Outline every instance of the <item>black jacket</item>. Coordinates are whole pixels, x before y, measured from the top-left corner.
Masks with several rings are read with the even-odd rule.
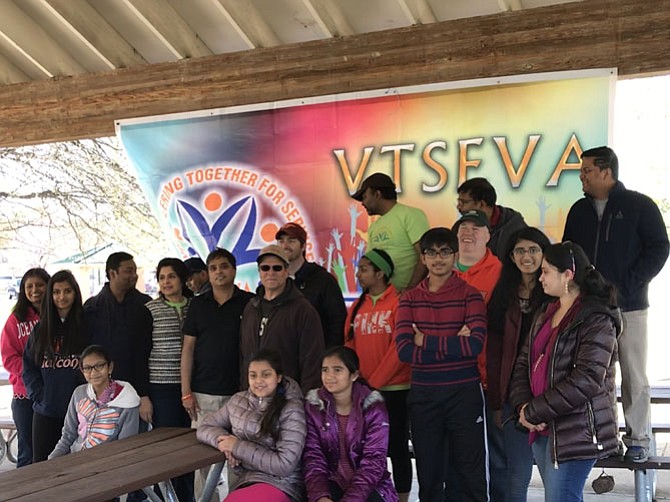
[[[527,342],[523,345],[515,366],[510,389],[510,401],[516,410],[526,402],[525,414],[528,421],[533,424],[547,423],[549,427],[552,455],[555,462],[570,460],[603,458],[612,454],[618,450],[618,435],[615,382],[616,339],[621,330],[621,315],[619,310],[585,298],[579,310],[569,325],[558,334],[551,356],[548,377],[548,389],[540,395],[533,398],[530,387],[530,347],[545,319],[544,312],[537,317]]]
[[[614,284],[618,290],[618,303],[623,311],[633,311],[648,308],[648,284],[663,267],[668,256],[670,246],[664,222],[658,207],[649,197],[635,191],[627,190],[621,182],[617,182],[611,191],[601,221],[598,221],[594,200],[588,195],[573,204],[567,217],[563,240],[577,243],[582,247],[593,264],[605,278]]]
[[[248,302],[243,312],[240,326],[241,388],[248,389],[247,369],[251,357],[261,349],[272,349],[280,353],[285,374],[298,382],[304,392],[321,385],[321,364],[324,351],[323,335],[318,314],[303,295],[296,288],[292,280],[288,278],[286,287],[280,296],[269,302],[263,300],[264,289],[261,285],[257,291],[257,295]]]
[[[487,245],[491,249],[492,253],[502,261],[505,255],[509,242],[509,238],[517,231],[527,227],[522,214],[510,208],[501,206],[497,206],[500,212],[496,225],[491,228],[491,237]]]
[[[148,396],[149,377],[148,360],[152,345],[152,316],[144,306],[151,298],[135,289],[128,292],[120,304],[110,290],[109,283],[106,283],[100,292],[86,301],[84,305],[84,315],[89,327],[91,343],[101,345],[107,349],[114,364],[113,375],[115,379],[127,381],[134,387],[140,396]]]
[[[343,344],[344,327],[347,311],[341,290],[335,278],[324,268],[315,263],[306,261],[296,273],[294,280],[295,285],[303,294],[317,311],[320,318],[323,329],[325,348]]]

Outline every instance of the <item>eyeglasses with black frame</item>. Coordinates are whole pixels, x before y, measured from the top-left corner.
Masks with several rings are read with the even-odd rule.
[[[447,247],[444,247],[436,250],[432,248],[422,250],[423,255],[429,258],[434,258],[438,256],[438,255],[442,258],[447,258],[455,253],[453,250]]]
[[[94,370],[98,373],[102,371],[108,364],[108,362],[104,361],[105,362],[100,362],[93,365],[81,366],[81,369],[82,373],[87,374],[91,373]]]
[[[536,246],[531,246],[531,247],[527,249],[519,247],[513,249],[512,253],[517,257],[521,257],[527,254],[534,256],[542,253],[542,249],[540,247]]]
[[[259,269],[264,272],[268,272],[268,271],[272,270],[276,272],[280,272],[284,270],[286,266],[277,264],[273,265],[263,264],[259,266]]]

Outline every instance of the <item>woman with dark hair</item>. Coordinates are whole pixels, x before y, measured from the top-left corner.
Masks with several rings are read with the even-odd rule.
[[[80,355],[80,369],[87,383],[76,388],[71,397],[60,440],[50,455],[49,459],[96,446],[114,440],[121,439],[137,434],[139,425],[139,409],[140,399],[133,387],[127,382],[112,380],[112,373],[114,366],[106,349],[99,345],[90,345]]]
[[[1,340],[2,364],[9,374],[9,379],[13,389],[13,397],[11,405],[12,417],[16,427],[18,443],[18,454],[16,466],[20,467],[32,463],[32,421],[33,417],[32,404],[29,398],[22,378],[23,368],[23,354],[31,331],[38,322],[42,304],[50,277],[48,273],[42,268],[32,268],[25,273],[21,280],[17,301],[3,328]]]
[[[389,439],[389,420],[383,398],[380,393],[371,389],[360,377],[358,356],[351,348],[339,346],[328,349],[323,358],[321,375],[323,386],[308,393],[306,400],[307,437],[303,454],[303,469],[309,502],[330,502],[344,500],[351,502],[395,502],[399,499],[391,481],[386,459]]]
[[[389,416],[389,447],[388,454],[392,462],[394,484],[401,502],[408,501],[412,483],[412,468],[409,450],[409,420],[406,402],[410,387],[411,369],[409,365],[399,360],[395,343],[395,319],[399,301],[399,293],[389,281],[393,274],[394,266],[392,259],[384,250],[374,249],[365,254],[360,259],[356,276],[363,291],[359,299],[352,304],[345,325],[345,345],[355,350],[360,360],[360,373],[372,388],[378,389],[384,398]]]
[[[616,339],[621,330],[621,314],[615,306],[616,298],[615,290],[590,263],[581,247],[569,242],[550,246],[545,250],[540,281],[546,294],[556,298],[535,320],[527,341],[523,346],[515,367],[511,386],[510,401],[518,412],[520,424],[529,430],[533,453],[544,484],[546,502],[581,501],[586,479],[597,459],[611,455],[618,450],[615,384]]]
[[[512,234],[508,241],[508,246],[502,259],[502,270],[488,306],[487,374],[488,378],[487,403],[495,418],[487,426],[490,443],[501,446],[490,450],[491,495],[495,500],[499,499],[508,502],[525,502],[533,466],[532,450],[528,442],[528,431],[517,425],[513,409],[509,403],[509,386],[518,353],[528,334],[534,316],[549,299],[539,282],[543,252],[550,244],[549,239],[538,228],[526,227]]]
[[[23,379],[33,406],[32,438],[33,442],[33,462],[45,461],[60,438],[66,412],[73,390],[84,380],[79,370],[79,355],[87,343],[87,331],[84,325],[81,292],[76,280],[70,271],[62,270],[52,276],[47,285],[46,295],[43,300],[40,320],[31,333],[23,357]]]
[[[190,304],[192,293],[186,285],[188,271],[183,261],[176,258],[164,258],[159,261],[156,270],[156,276],[159,288],[159,297],[144,304],[152,316],[152,347],[149,358],[149,397],[153,406],[152,423],[153,427],[190,427],[191,419],[182,404],[180,368],[183,336],[182,329]],[[189,473],[172,480],[178,499],[187,502],[194,500],[194,473]]]
[[[304,499],[304,486],[300,469],[300,460],[305,440],[305,418],[300,387],[295,381],[284,375],[279,354],[275,350],[262,350],[252,357],[248,369],[249,389],[233,395],[219,411],[206,417],[197,431],[197,439],[225,453],[229,466],[235,467],[237,478],[224,501],[231,502],[263,501],[268,502],[298,502]]]

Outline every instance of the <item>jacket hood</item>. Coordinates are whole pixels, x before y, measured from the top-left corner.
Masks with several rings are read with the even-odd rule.
[[[617,180],[615,184],[610,191],[608,195],[608,199],[619,194],[627,191],[624,184],[621,181]],[[588,199],[592,201],[594,200],[592,196],[584,191],[584,196]]]
[[[106,404],[110,407],[129,408],[134,408],[140,405],[140,398],[139,396],[131,384],[125,381],[115,380],[115,382],[123,387],[120,393],[113,399]],[[91,384],[88,384],[86,389],[87,395],[92,400],[97,401],[95,393]]]
[[[275,308],[295,300],[304,296],[295,286],[293,279],[288,278],[284,291],[276,298],[271,303]],[[263,285],[260,285],[256,291],[256,297],[251,300],[256,308],[263,299],[265,290]]]
[[[595,314],[600,314],[609,316],[614,324],[616,329],[617,337],[621,335],[623,328],[623,319],[620,308],[609,305],[605,305],[601,302],[584,298],[582,301],[582,307],[573,322],[579,322]]]
[[[382,396],[378,391],[372,389],[365,384],[355,381],[352,387],[352,408],[365,410],[376,403],[385,401]],[[324,411],[326,408],[335,407],[334,399],[331,393],[323,387],[317,389],[313,389],[308,392],[305,399],[307,403],[318,407],[319,411]]]

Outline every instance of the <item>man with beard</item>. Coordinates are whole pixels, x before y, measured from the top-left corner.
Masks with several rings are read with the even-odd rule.
[[[379,215],[379,218],[370,224],[368,230],[368,250],[376,249],[382,249],[390,255],[395,266],[394,276],[391,280],[392,284],[400,291],[413,288],[426,274],[426,267],[420,259],[419,239],[429,228],[427,217],[422,210],[402,204],[397,201],[396,186],[390,177],[382,173],[374,173],[364,180],[359,190],[351,196],[355,199],[360,201],[370,216]]]

